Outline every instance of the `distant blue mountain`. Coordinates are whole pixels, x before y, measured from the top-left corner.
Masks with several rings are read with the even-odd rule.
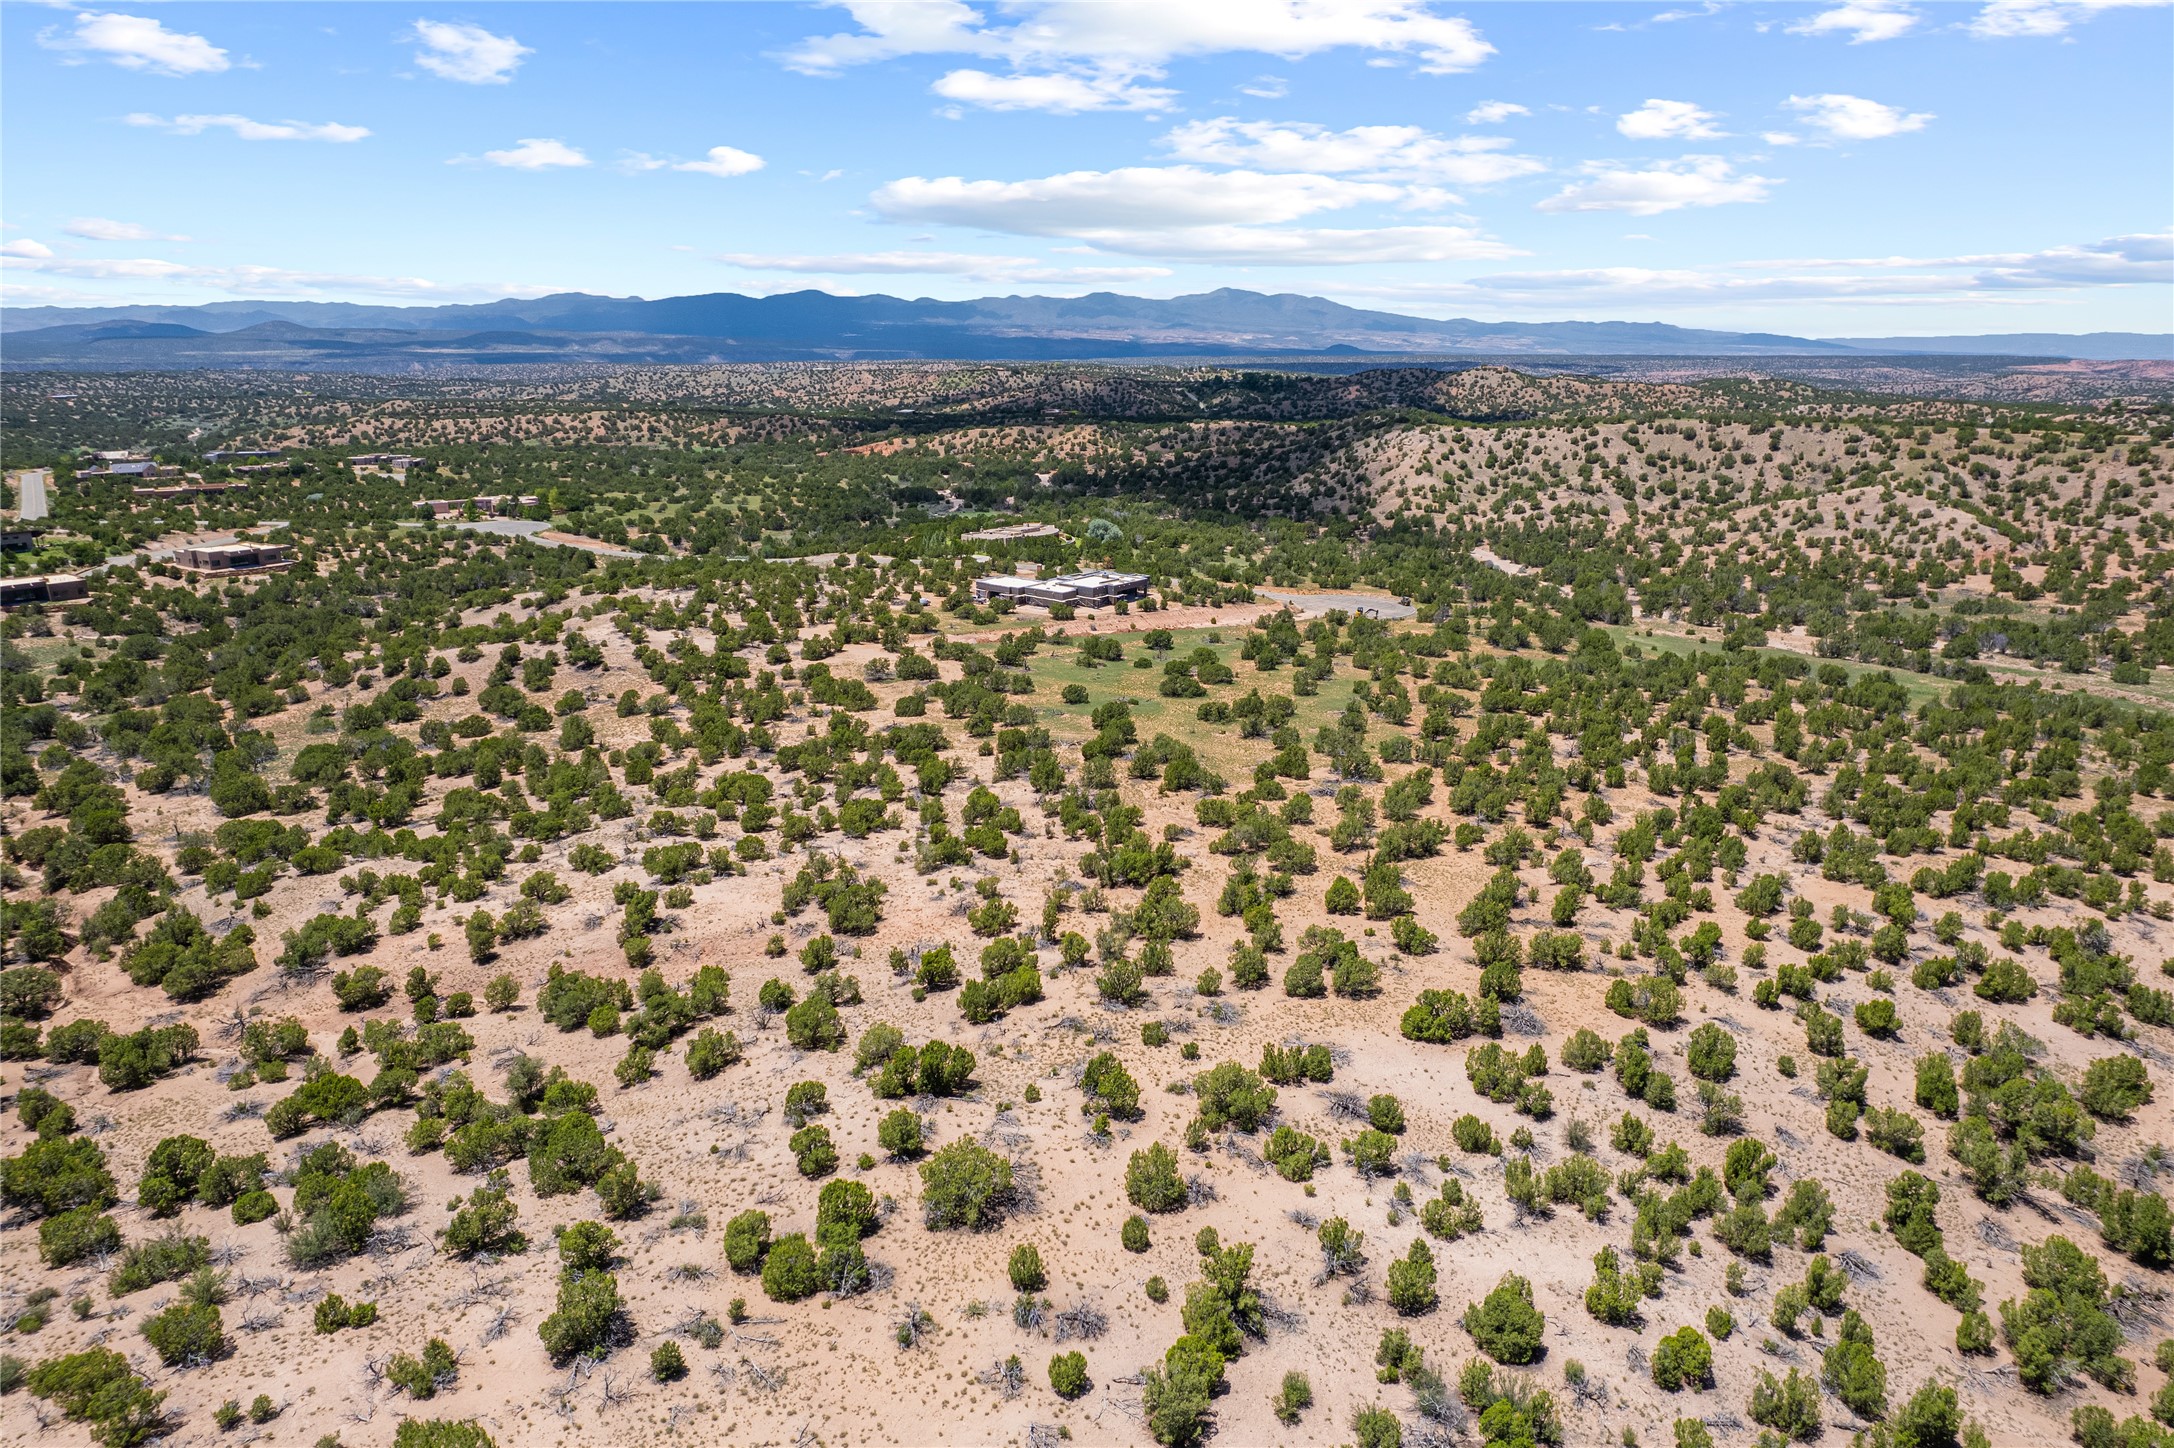
[[[184,306],[10,308],[0,313],[7,362],[20,365],[167,366],[302,365],[310,355],[438,357],[442,360],[632,360],[725,361],[934,358],[969,360],[1238,355],[1831,356],[1901,353],[2117,358],[2174,356],[2174,337],[2127,334],[1827,339],[1684,328],[1662,323],[1437,320],[1357,309],[1316,297],[1222,289],[1168,300],[1099,293],[1078,297],[1008,296],[956,302],[806,291],[763,297],[722,293],[651,300],[570,293],[481,304],[402,307],[320,302],[243,301]]]

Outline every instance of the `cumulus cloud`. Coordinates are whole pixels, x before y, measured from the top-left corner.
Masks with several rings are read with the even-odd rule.
[[[994,111],[1037,110],[1060,115],[1103,110],[1151,110],[1165,108],[1176,94],[1168,89],[1138,85],[1114,76],[1055,73],[1000,75],[973,69],[959,69],[938,78],[931,90],[946,99]]]
[[[470,84],[507,84],[524,59],[534,52],[510,36],[500,36],[473,24],[417,20],[408,37],[421,46],[414,59],[422,68],[443,79]]]
[[[1587,178],[1536,204],[1539,210],[1551,212],[1613,211],[1639,215],[1655,215],[1678,209],[1764,201],[1774,181],[1760,176],[1738,174],[1724,157],[1692,154],[1675,161],[1637,167],[1605,162],[1589,163],[1584,169]]]
[[[1264,170],[1359,175],[1362,179],[1480,186],[1544,170],[1545,164],[1531,157],[1508,154],[1509,140],[1498,137],[1444,137],[1415,126],[1376,125],[1337,131],[1312,123],[1249,121],[1223,117],[1182,124],[1162,139],[1181,160]]]
[[[0,244],[0,257],[27,259],[46,259],[54,256],[52,249],[34,239],[20,238]]]
[[[1798,113],[1804,124],[1838,140],[1863,140],[1878,139],[1923,129],[1934,117],[1931,113],[1907,113],[1898,108],[1856,96],[1830,93],[1810,96],[1790,96],[1785,104]]]
[[[981,12],[960,0],[928,0],[915,4],[849,0],[845,7],[862,28],[857,31],[807,39],[783,57],[792,67],[818,73],[913,54],[960,53],[1007,60],[1016,65],[1079,63],[1140,71],[1182,56],[1234,52],[1264,53],[1292,60],[1341,47],[1413,55],[1431,72],[1463,71],[1478,65],[1495,52],[1466,19],[1436,14],[1429,0],[1260,0],[1247,4],[1171,4],[1164,0],[1020,0],[1003,8],[1016,24],[987,24]]]
[[[1362,203],[1391,203],[1402,198],[1401,187],[1313,174],[1268,174],[1246,170],[1216,172],[1189,165],[1070,172],[1022,181],[908,177],[885,184],[870,197],[876,212],[890,220],[957,225],[1022,235],[1083,236],[1110,230],[1171,230],[1213,224],[1272,224]]]
[[[555,139],[539,138],[522,138],[511,148],[484,152],[480,161],[495,166],[520,170],[539,171],[553,169],[586,167],[592,163],[583,151]],[[468,159],[456,156],[455,162]]]
[[[141,112],[127,115],[124,122],[133,126],[161,129],[177,135],[194,136],[214,129],[230,131],[237,139],[249,141],[313,141],[345,144],[359,141],[373,134],[368,128],[331,122],[313,123],[291,120],[264,122],[236,114],[184,114],[168,118]]]
[[[1170,268],[1153,266],[1062,266],[1029,257],[951,252],[893,250],[887,251],[826,254],[725,253],[716,259],[746,270],[832,276],[883,275],[944,275],[996,282],[1113,284],[1146,281],[1171,275]]]
[[[729,178],[750,174],[763,168],[765,163],[762,157],[735,147],[721,145],[709,148],[703,159],[674,163],[670,168],[679,171],[705,174],[721,178]]]
[[[1852,44],[1873,43],[1897,38],[1916,28],[1921,18],[1913,8],[1896,0],[1848,0],[1842,4],[1790,24],[1787,28],[1791,33],[1807,35],[1847,34]]]
[[[1719,117],[1691,102],[1654,98],[1618,118],[1615,128],[1626,137],[1642,140],[1667,139],[1709,139],[1725,135],[1712,123]]]
[[[74,218],[63,230],[69,235],[88,240],[109,242],[116,241],[146,241],[183,242],[189,240],[185,236],[161,234],[142,224],[95,217]]]
[[[1433,0],[1251,0],[1245,4],[1171,4],[1164,0],[1015,0],[1000,7],[1002,22],[961,0],[927,0],[906,5],[886,0],[843,0],[860,29],[806,39],[780,57],[787,66],[808,74],[833,75],[848,67],[912,55],[964,55],[1008,66],[1009,76],[976,69],[955,70],[938,79],[936,92],[959,104],[1002,110],[1036,109],[1062,114],[1104,110],[1163,108],[1176,93],[1156,85],[1169,61],[1182,57],[1244,51],[1293,60],[1341,47],[1416,59],[1422,71],[1439,74],[1469,71],[1495,52],[1466,19],[1434,13]],[[1282,94],[1282,81],[1266,77],[1247,92]]]
[[[38,35],[41,46],[68,54],[76,63],[99,58],[128,69],[176,77],[227,71],[233,65],[226,51],[199,35],[169,30],[159,20],[131,15],[83,11],[75,16],[73,29],[49,28]]]
[[[1285,225],[1317,213],[1370,204],[1395,205],[1439,199],[1425,188],[1305,172],[1213,171],[1190,165],[1073,172],[1017,182],[911,177],[890,182],[870,196],[873,209],[890,221],[961,226],[990,232],[1078,241],[1102,252],[1231,264],[1339,265],[1360,262],[1447,261],[1518,254],[1467,226],[1423,226],[1329,229]]]
[[[2041,37],[2063,35],[2071,26],[2088,20],[2105,11],[2120,8],[2159,7],[2170,0],[1989,0],[1966,28],[1978,35],[1989,38]]]
[[[1467,124],[1480,125],[1497,125],[1513,116],[1526,116],[1531,114],[1529,108],[1517,103],[1490,100],[1482,102],[1466,113],[1464,119]]]

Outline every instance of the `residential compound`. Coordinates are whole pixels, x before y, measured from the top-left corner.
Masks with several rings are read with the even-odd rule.
[[[962,534],[962,539],[969,541],[1013,541],[1047,537],[1060,538],[1064,536],[1060,529],[1050,523],[1032,522],[988,528]]]
[[[456,517],[472,508],[479,515],[485,517],[514,515],[524,508],[540,506],[542,499],[536,495],[480,495],[469,499],[424,499],[415,506],[429,509],[433,519]]]
[[[189,481],[177,485],[137,487],[132,490],[132,497],[154,501],[213,496],[246,489],[247,484],[243,482],[207,483],[197,474],[188,474]]]
[[[376,470],[404,473],[411,469],[428,467],[427,460],[420,457],[391,453],[369,453],[347,456],[346,463],[357,472]]]
[[[87,597],[87,584],[81,576],[66,574],[47,575],[0,579],[0,607],[81,600]]]
[[[249,543],[186,545],[174,550],[173,561],[178,567],[195,572],[222,574],[281,570],[291,566],[290,548],[283,544]]]
[[[1010,575],[992,575],[977,579],[971,587],[976,602],[1004,599],[1019,605],[1049,606],[1059,604],[1088,608],[1102,607],[1146,597],[1151,580],[1148,575],[1101,569],[1045,578]]]

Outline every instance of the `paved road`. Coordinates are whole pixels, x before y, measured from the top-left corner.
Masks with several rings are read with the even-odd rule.
[[[586,545],[567,543],[563,539],[541,536],[554,528],[550,522],[523,519],[497,518],[467,521],[461,520],[446,520],[443,525],[500,536],[521,537],[545,547],[572,546],[601,556],[636,559],[648,556],[636,551],[614,547],[593,540]]]
[[[36,521],[48,517],[49,505],[47,484],[50,478],[49,470],[32,468],[18,475],[19,515],[25,521]]]
[[[1415,617],[1415,607],[1388,596],[1334,593],[1293,593],[1257,588],[1256,595],[1277,603],[1288,604],[1303,614],[1312,615],[1338,610],[1385,619],[1405,619]]]

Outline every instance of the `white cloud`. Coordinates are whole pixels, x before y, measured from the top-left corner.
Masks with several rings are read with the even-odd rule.
[[[1915,10],[1897,0],[1846,0],[1843,4],[1790,24],[1787,28],[1791,33],[1807,35],[1849,34],[1852,44],[1872,43],[1894,39],[1915,29],[1921,18]]]
[[[1473,69],[1496,51],[1465,18],[1435,14],[1432,0],[1247,0],[1243,3],[1172,3],[1168,0],[1009,0],[996,7],[1001,23],[961,0],[838,0],[861,28],[805,40],[779,57],[793,70],[828,76],[849,67],[911,55],[964,55],[1009,66],[1008,77],[973,68],[950,71],[935,84],[936,92],[958,103],[1002,110],[1037,109],[1063,114],[1114,109],[1160,109],[1170,104],[1176,93],[1145,82],[1161,80],[1166,65],[1176,58],[1242,51],[1293,60],[1342,47],[1416,59],[1422,72],[1444,75]],[[1281,95],[1283,81],[1267,76],[1247,93]]]
[[[1684,208],[1765,201],[1772,180],[1754,175],[1738,175],[1726,158],[1707,155],[1694,155],[1633,170],[1615,163],[1590,163],[1584,168],[1587,178],[1538,203],[1537,209],[1550,212],[1617,211],[1637,215],[1653,215]]]
[[[2049,248],[2038,252],[1982,255],[1960,258],[1961,263],[1982,267],[1987,285],[2011,288],[2088,285],[2174,284],[2174,230],[2106,238],[2096,243]]]
[[[1801,138],[1794,133],[1782,131],[1768,131],[1761,134],[1762,141],[1768,145],[1778,147],[1801,145]]]
[[[762,169],[765,163],[762,157],[734,147],[721,145],[709,148],[704,159],[674,163],[671,168],[679,171],[705,174],[721,178],[730,178],[753,173]]]
[[[1726,134],[1713,125],[1718,116],[1693,103],[1655,98],[1619,117],[1615,127],[1623,136],[1640,140],[1673,139],[1712,139]]]
[[[976,69],[958,69],[943,75],[930,87],[936,94],[950,100],[995,111],[1038,110],[1062,115],[1105,110],[1152,110],[1166,108],[1176,93],[1165,88],[1141,86],[1114,75],[1056,73],[999,75]]]
[[[46,259],[54,256],[52,249],[33,239],[21,238],[0,244],[0,256],[25,259]]]
[[[672,170],[705,174],[727,179],[760,171],[766,164],[761,156],[730,146],[711,147],[702,160],[676,161],[640,152],[625,152],[616,164],[619,170],[632,174],[663,170]],[[560,164],[586,164],[585,157],[581,162]]]
[[[484,152],[480,159],[485,163],[506,168],[534,171],[562,168],[587,167],[591,162],[584,152],[555,139],[537,138],[522,138],[514,147]],[[457,162],[468,158],[454,158]]]
[[[1978,35],[1989,38],[2038,37],[2056,36],[2106,10],[2164,6],[2170,0],[1989,0],[1966,28]]]
[[[1404,226],[1328,229],[1230,225],[1191,227],[1171,231],[1105,232],[1090,237],[1103,250],[1222,265],[1282,265],[1333,266],[1397,263],[1441,263],[1500,258],[1524,254],[1467,226]]]
[[[161,234],[142,224],[95,217],[84,217],[72,220],[64,229],[68,235],[95,241],[146,241],[183,242],[189,239],[184,236]]]
[[[74,30],[63,32],[54,27],[40,33],[38,42],[46,48],[74,54],[79,60],[99,57],[127,69],[172,76],[218,73],[228,70],[232,65],[227,52],[199,35],[167,30],[159,20],[122,14],[84,11],[76,15]]]
[[[9,276],[26,272],[88,280],[164,283],[243,296],[373,296],[451,301],[546,295],[566,288],[509,283],[442,283],[425,278],[317,272],[255,265],[191,265],[155,258],[124,259],[32,257],[0,248]],[[11,284],[10,292],[24,291]]]
[[[512,37],[497,35],[474,24],[417,20],[408,36],[422,47],[414,58],[424,69],[444,79],[469,84],[509,84],[515,70],[532,51]]]
[[[1800,114],[1804,123],[1838,140],[1866,140],[1883,138],[1923,129],[1934,117],[1929,113],[1906,113],[1898,108],[1856,96],[1832,93],[1809,96],[1790,96],[1785,104]]]
[[[870,197],[873,208],[887,220],[952,225],[1014,235],[1071,238],[1105,252],[1237,264],[1344,264],[1363,261],[1443,261],[1517,254],[1468,227],[1431,226],[1337,229],[1292,228],[1282,225],[1317,213],[1368,204],[1430,203],[1438,198],[1426,189],[1310,173],[1220,172],[1180,165],[1074,172],[1015,182],[909,177],[882,186]]]
[[[1356,174],[1367,180],[1483,185],[1545,170],[1544,163],[1529,157],[1505,154],[1510,141],[1499,137],[1442,137],[1415,126],[1361,126],[1338,132],[1312,123],[1247,121],[1226,117],[1183,123],[1162,140],[1182,160],[1274,171]]]
[[[971,181],[958,177],[906,177],[879,188],[870,199],[878,213],[891,220],[941,223],[1023,235],[1086,236],[1097,231],[1123,229],[1173,230],[1193,225],[1284,223],[1316,212],[1370,202],[1389,203],[1402,198],[1401,187],[1308,174],[1267,174],[1250,171],[1211,172],[1193,165],[1070,172],[1024,181]]]
[[[2015,303],[2045,294],[2114,287],[2174,285],[2174,232],[2112,238],[2032,252],[1930,257],[1771,259],[1686,268],[1613,267],[1556,271],[1502,272],[1449,282],[1420,282],[1344,289],[1408,304],[1427,300],[1461,306],[1546,308],[1561,312],[1595,312],[1622,306],[1724,306],[1732,304],[1855,304],[1886,307],[1964,302]]]
[[[725,253],[716,259],[746,270],[834,276],[867,275],[945,275],[1000,282],[1112,284],[1153,280],[1171,275],[1170,268],[1153,266],[1055,266],[1031,257],[967,253],[962,252],[888,251],[833,254],[785,254]]]
[[[784,57],[793,68],[821,73],[905,55],[959,53],[1006,60],[1017,66],[1082,64],[1138,74],[1182,56],[1245,51],[1295,59],[1342,47],[1418,56],[1425,70],[1440,73],[1469,70],[1495,51],[1464,18],[1436,15],[1429,0],[1257,0],[1244,4],[1173,4],[1166,0],[1019,0],[1002,8],[1017,24],[991,25],[964,0],[927,0],[909,5],[886,0],[844,0],[860,31],[806,39]]]
[[[1466,113],[1464,119],[1467,124],[1480,125],[1491,125],[1498,124],[1513,116],[1530,116],[1530,109],[1520,104],[1501,101],[1483,101]]]
[[[1283,77],[1272,75],[1261,75],[1249,84],[1238,87],[1241,93],[1260,99],[1282,99],[1288,92],[1288,83]]]
[[[372,135],[369,128],[338,123],[311,123],[292,120],[262,122],[237,114],[187,114],[166,118],[147,113],[131,113],[123,119],[131,126],[162,129],[177,135],[198,135],[213,129],[229,130],[237,139],[249,141],[313,141],[335,143],[354,143]]]

